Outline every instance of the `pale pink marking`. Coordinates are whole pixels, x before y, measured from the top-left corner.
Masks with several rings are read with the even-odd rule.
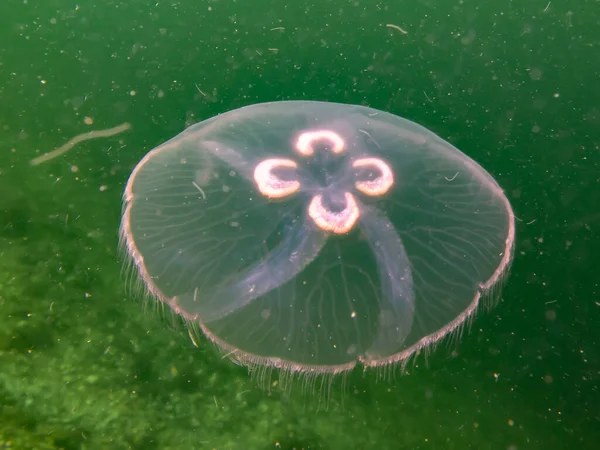
[[[389,166],[383,161],[377,158],[363,158],[365,159],[360,159],[353,162],[353,167],[355,168],[359,167],[372,166],[376,167],[381,173],[381,175],[373,180],[363,181],[357,181],[355,184],[355,188],[364,194],[370,196],[379,196],[386,193],[394,183],[393,173]]]
[[[280,159],[275,158],[262,161],[256,167],[254,171],[254,178],[260,192],[267,197],[272,198],[281,198],[289,195],[297,191],[300,187],[300,182],[296,180],[282,180],[271,172],[273,168],[282,167],[295,168],[298,166],[295,161],[287,159]]]
[[[318,131],[305,132],[299,135],[295,145],[296,150],[304,156],[309,156],[314,153],[313,142],[321,140],[327,140],[331,143],[333,152],[337,154],[343,152],[345,148],[345,143],[341,136],[334,132],[329,130],[316,130]]]
[[[329,231],[338,234],[346,233],[350,231],[360,216],[360,212],[357,204],[352,194],[345,192],[346,204],[346,208],[339,212],[334,212],[325,208],[322,203],[322,195],[317,195],[313,197],[308,209],[308,215],[312,218],[316,225],[325,231]]]

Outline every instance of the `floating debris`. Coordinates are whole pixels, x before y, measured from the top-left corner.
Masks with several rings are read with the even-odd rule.
[[[72,138],[66,143],[60,147],[52,151],[39,156],[31,160],[30,164],[35,166],[55,158],[67,152],[76,145],[84,141],[99,138],[104,138],[119,134],[128,130],[132,127],[128,122],[112,128],[87,132],[76,136]]]
[[[405,35],[409,33],[408,32],[400,27],[396,25],[392,24],[386,24],[386,27],[395,29],[396,30],[400,32]]]

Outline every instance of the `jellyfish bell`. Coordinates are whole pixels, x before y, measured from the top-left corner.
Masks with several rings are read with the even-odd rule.
[[[401,363],[463,326],[486,298],[493,300],[511,264],[515,237],[513,212],[500,186],[482,167],[454,147],[420,125],[390,114],[361,106],[317,102],[285,101],[247,106],[198,123],[148,153],[133,170],[126,187],[121,232],[123,248],[148,292],[200,330],[230,357],[243,365],[275,367],[291,372],[333,374],[350,370],[358,364],[375,367]]]

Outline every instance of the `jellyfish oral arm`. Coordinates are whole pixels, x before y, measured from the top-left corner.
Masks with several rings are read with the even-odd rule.
[[[213,155],[223,161],[237,171],[241,175],[248,180],[254,183],[254,174],[256,163],[257,161],[246,159],[236,151],[223,143],[215,141],[204,141],[202,144],[202,148],[208,151]]]
[[[366,210],[361,217],[361,226],[367,237],[380,269],[381,293],[379,300],[379,332],[367,353],[366,358],[392,354],[402,349],[403,344],[411,330],[414,318],[415,300],[412,273],[409,259],[401,240],[392,225],[386,217],[380,216],[373,210]]]
[[[239,275],[238,280],[225,283],[206,295],[210,300],[205,304],[200,306],[200,312],[203,322],[208,323],[217,320],[243,308],[255,299],[263,296],[296,277],[301,271],[317,257],[327,240],[327,234],[321,232],[305,221],[295,224],[278,246],[265,257],[247,270]]]

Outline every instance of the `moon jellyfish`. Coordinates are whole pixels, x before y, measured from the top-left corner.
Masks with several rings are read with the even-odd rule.
[[[410,356],[460,329],[484,302],[494,302],[512,261],[515,235],[513,211],[500,186],[481,166],[444,140],[414,122],[368,107],[305,101],[284,101],[243,107],[198,123],[149,152],[134,169],[125,189],[121,236],[123,248],[148,292],[201,331],[235,362],[251,367],[274,367],[290,372],[332,374],[350,370],[357,364],[374,367],[406,362]]]

